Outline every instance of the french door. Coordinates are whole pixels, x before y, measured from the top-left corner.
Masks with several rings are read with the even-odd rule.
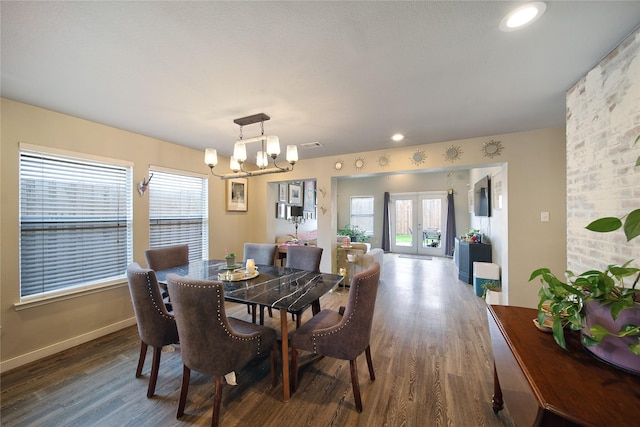
[[[446,227],[446,219],[447,199],[446,190],[436,192],[428,192],[395,194],[390,196],[390,216],[391,252],[410,254],[444,256],[444,247]]]

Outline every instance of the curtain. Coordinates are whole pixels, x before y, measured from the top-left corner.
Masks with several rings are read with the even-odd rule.
[[[383,225],[381,245],[384,252],[390,252],[390,218],[389,211],[390,199],[390,195],[389,191],[384,193],[383,210]]]
[[[454,196],[452,189],[449,189],[447,196],[447,205],[448,209],[447,214],[446,239],[445,244],[445,255],[449,255],[452,256],[454,248],[456,232],[455,219]]]

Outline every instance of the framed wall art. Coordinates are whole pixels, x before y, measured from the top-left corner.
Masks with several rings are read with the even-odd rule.
[[[247,178],[234,178],[226,181],[226,211],[247,211],[248,183]]]
[[[278,201],[284,203],[288,202],[287,201],[287,184],[285,183],[280,183],[278,189],[279,187],[279,194]]]
[[[301,205],[302,203],[302,187],[300,183],[292,183],[288,185],[289,193],[289,204],[296,205]]]
[[[315,184],[315,180],[308,180],[304,182],[304,194],[303,211],[315,211],[316,197]]]

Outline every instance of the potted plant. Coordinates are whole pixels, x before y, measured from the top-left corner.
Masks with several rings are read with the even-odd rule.
[[[225,250],[225,258],[227,265],[227,266],[231,267],[235,266],[235,253],[231,252],[229,252],[226,248]]]
[[[501,296],[497,294],[502,293],[500,281],[492,279],[485,279],[480,285],[483,290],[482,298],[489,304],[501,304]]]
[[[345,236],[349,237],[352,242],[364,242],[369,239],[364,230],[360,230],[358,226],[354,226],[347,224],[344,228],[338,229],[338,235]]]
[[[603,270],[590,270],[577,275],[570,271],[565,272],[566,281],[560,279],[547,268],[541,268],[532,272],[529,281],[538,277],[543,285],[539,290],[538,323],[544,325],[545,317],[552,319],[552,332],[555,342],[566,350],[564,334],[565,330],[581,331],[581,340],[586,349],[600,359],[620,368],[640,374],[640,291],[637,287],[640,276],[640,269],[630,265],[632,260],[622,265],[609,265]],[[636,209],[619,218],[613,217],[600,218],[590,223],[586,228],[595,232],[610,232],[623,228],[628,243],[640,235],[640,209]],[[636,161],[635,167],[640,166],[640,155]],[[640,136],[635,140],[634,145],[640,140]]]

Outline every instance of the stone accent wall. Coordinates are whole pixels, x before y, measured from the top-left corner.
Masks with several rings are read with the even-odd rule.
[[[640,143],[634,147],[633,142],[640,132],[640,28],[638,28],[572,88],[567,93],[567,257],[568,269],[577,274],[589,269],[600,268],[612,263],[623,263],[634,258],[640,266],[640,239],[627,243],[622,231],[611,233],[594,233],[583,228],[593,220],[605,216],[619,217],[633,209],[640,207],[640,168],[634,168],[635,160],[640,153]]]

